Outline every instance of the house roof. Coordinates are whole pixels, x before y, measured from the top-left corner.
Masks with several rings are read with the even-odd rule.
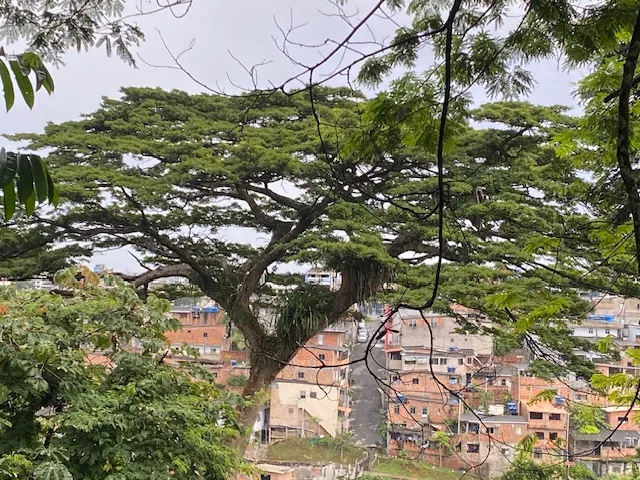
[[[480,414],[476,415],[469,413],[465,413],[460,416],[460,421],[472,422],[479,423],[479,418],[486,424],[508,424],[519,423],[526,424],[527,420],[525,417],[516,415],[488,415]]]
[[[624,439],[633,438],[640,439],[640,432],[636,431],[617,430],[611,434],[612,431],[607,429],[602,429],[598,434],[587,434],[581,433],[575,430],[571,430],[571,435],[575,440],[582,441],[590,441],[603,442],[611,435],[610,439],[611,441],[620,442],[626,440]]]
[[[305,346],[304,349],[307,350],[319,349],[320,350],[332,351],[345,352],[350,350],[346,347],[338,347],[334,346],[322,345],[311,344]]]
[[[268,464],[262,463],[264,464],[258,464],[256,465],[258,469],[267,473],[282,474],[290,473],[296,470],[292,467],[284,465],[278,465]]]
[[[629,406],[608,406],[606,407],[601,407],[603,411],[608,412],[606,413],[621,412],[625,412],[629,410]],[[631,410],[634,411],[634,412],[640,410],[640,406],[636,406]]]
[[[567,412],[564,406],[558,406],[551,403],[547,401],[541,400],[530,405],[523,401],[522,403],[526,410],[530,412],[555,413],[567,414]]]

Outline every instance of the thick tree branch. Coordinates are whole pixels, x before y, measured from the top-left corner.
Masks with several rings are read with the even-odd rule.
[[[237,188],[237,198],[242,200],[247,203],[252,213],[258,222],[274,232],[280,232],[293,226],[293,222],[288,222],[277,219],[266,214],[256,201],[250,194],[248,190],[244,188]]]
[[[173,265],[162,266],[137,275],[117,274],[125,280],[131,282],[136,286],[140,286],[147,285],[154,280],[162,278],[173,277],[183,277],[191,280],[196,277],[196,273],[192,268],[187,265],[181,264]]]
[[[618,116],[617,162],[628,198],[633,221],[636,255],[640,255],[640,196],[630,158],[630,131],[629,102],[630,94],[633,84],[634,75],[640,53],[640,13],[636,21],[624,64],[622,81],[620,89]],[[638,272],[640,275],[640,261],[638,261]]]

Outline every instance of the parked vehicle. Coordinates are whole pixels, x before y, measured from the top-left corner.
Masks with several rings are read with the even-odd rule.
[[[358,329],[361,330],[366,330],[366,323],[364,321],[360,321],[358,324]]]
[[[366,330],[360,330],[358,333],[358,335],[357,339],[358,343],[363,343],[367,341],[368,339],[368,334]]]

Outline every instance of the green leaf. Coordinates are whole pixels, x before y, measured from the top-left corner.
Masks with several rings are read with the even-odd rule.
[[[29,197],[33,194],[33,177],[29,155],[23,155],[17,154],[18,162],[18,198],[21,203],[25,203]]]
[[[17,162],[17,158],[15,154],[8,154],[4,148],[0,148],[0,187],[3,187],[9,183],[13,183],[18,167]]]
[[[15,212],[16,202],[16,195],[13,183],[9,183],[3,187],[3,197],[4,215],[5,221],[10,220]]]
[[[551,237],[543,236],[541,235],[530,238],[525,245],[523,249],[524,253],[531,254],[536,253],[539,249],[549,250],[553,250],[558,248],[560,244],[560,239]]]
[[[31,194],[24,202],[26,213],[27,215],[31,215],[34,213],[35,209],[36,198],[35,191],[34,192],[33,189]]]
[[[33,179],[38,201],[42,202],[48,197],[48,173],[45,165],[39,156],[35,155],[30,155]]]
[[[48,193],[49,203],[55,206],[57,206],[59,202],[59,192],[57,187],[53,181],[47,170]]]
[[[511,308],[515,307],[518,303],[519,297],[518,293],[514,292],[504,292],[490,295],[486,296],[485,304],[490,307],[499,308]]]
[[[33,108],[35,97],[33,87],[28,77],[24,75],[21,64],[17,60],[13,60],[9,62],[12,70],[14,74],[18,87],[25,101],[29,108]]]
[[[54,90],[54,86],[53,79],[39,56],[33,52],[27,52],[18,57],[21,64],[33,70],[36,76],[36,92],[43,86],[50,95]]]
[[[596,343],[597,350],[601,353],[608,353],[611,349],[613,343],[611,335],[607,335],[607,336],[603,338],[598,340]]]
[[[533,405],[540,401],[552,401],[558,393],[556,389],[546,389],[537,393],[529,400],[528,405]]]
[[[34,480],[73,480],[72,476],[68,469],[62,464],[58,462],[49,461],[51,462],[45,462],[38,466],[34,471]]]
[[[43,80],[42,85],[49,94],[53,93],[55,88],[53,79],[50,73],[47,68],[43,65],[41,69],[42,73],[43,71],[45,75],[44,82]]]
[[[6,107],[6,110],[9,111],[14,104],[15,100],[15,96],[13,84],[9,71],[4,61],[0,60],[0,78],[2,81],[3,88]]]

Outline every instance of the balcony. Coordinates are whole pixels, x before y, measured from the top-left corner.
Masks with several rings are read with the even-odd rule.
[[[388,360],[388,369],[397,371],[402,370],[403,363],[402,360]]]

